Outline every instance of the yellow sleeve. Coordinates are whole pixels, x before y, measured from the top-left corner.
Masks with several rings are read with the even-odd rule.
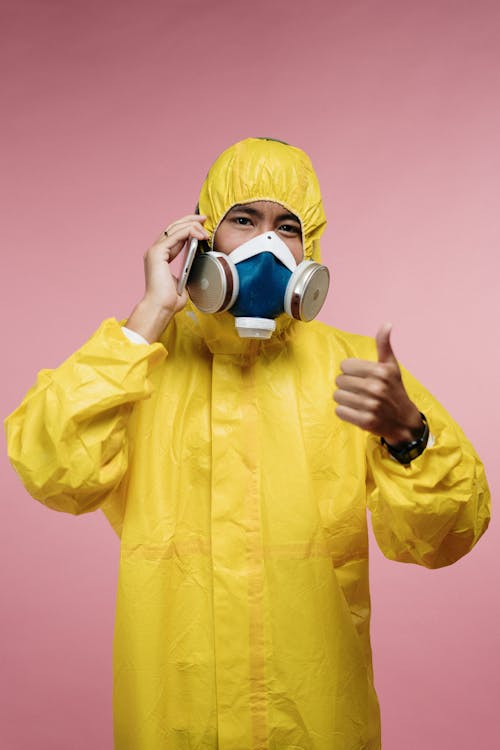
[[[135,402],[148,397],[152,389],[149,375],[153,368],[166,357],[166,351],[162,344],[142,345],[131,343],[125,336],[116,320],[106,320],[89,341],[55,370],[41,370],[36,385],[29,391],[21,405],[5,420],[9,457],[29,493],[36,499],[53,509],[76,514],[92,511],[101,505],[108,493],[118,485],[127,470],[128,452],[127,421]]]
[[[372,514],[373,529],[379,546],[385,556],[394,560],[417,563],[430,568],[437,568],[453,563],[469,551],[488,527],[490,512],[490,497],[483,466],[474,449],[461,430],[444,409],[410,374],[402,369],[404,383],[410,397],[427,419],[435,443],[408,466],[403,466],[390,457],[378,438],[373,435],[368,436],[368,506]]]

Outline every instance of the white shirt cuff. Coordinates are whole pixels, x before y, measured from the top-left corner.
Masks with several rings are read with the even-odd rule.
[[[125,335],[132,343],[139,344],[144,344],[149,345],[149,342],[140,334],[122,325],[122,330]]]

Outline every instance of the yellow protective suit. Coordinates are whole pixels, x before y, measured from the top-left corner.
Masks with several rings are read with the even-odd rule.
[[[380,746],[379,713],[373,682],[369,633],[368,551],[366,509],[370,508],[378,544],[388,558],[435,567],[450,564],[470,549],[488,525],[488,492],[482,466],[469,442],[442,407],[406,372],[403,377],[411,397],[426,416],[436,442],[407,468],[390,459],[377,438],[336,418],[332,394],[342,358],[376,358],[373,340],[344,333],[322,324],[280,320],[279,332],[268,341],[240,340],[231,314],[205,315],[189,307],[176,316],[158,344],[131,344],[115,320],[106,320],[94,336],[56,370],[40,372],[37,384],[7,422],[11,458],[30,493],[51,508],[77,514],[101,507],[122,539],[115,640],[115,733],[117,750],[377,750]],[[318,238],[325,221],[316,179],[305,154],[277,142],[248,140],[231,148],[211,169],[199,203],[211,233],[232,203],[268,198],[288,206],[303,222],[307,256],[319,258]]]

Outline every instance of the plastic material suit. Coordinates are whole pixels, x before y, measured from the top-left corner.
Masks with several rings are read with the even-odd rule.
[[[373,683],[369,630],[367,506],[379,546],[388,558],[433,567],[448,565],[469,551],[487,526],[489,497],[481,462],[457,425],[431,395],[406,372],[402,373],[410,396],[427,418],[435,443],[407,467],[388,456],[378,438],[337,418],[332,393],[340,362],[347,357],[376,358],[374,340],[341,332],[318,322],[304,323],[280,318],[277,332],[269,341],[239,340],[231,314],[204,315],[190,306],[175,316],[158,344],[131,344],[115,320],[106,320],[92,338],[55,371],[41,371],[36,385],[7,421],[10,455],[30,494],[53,509],[78,514],[101,508],[122,540],[114,651],[115,686],[114,697],[116,749],[123,750],[373,750],[380,748],[379,710]],[[267,198],[283,204],[302,220],[306,257],[319,258],[319,238],[325,222],[317,180],[305,154],[278,142],[249,139],[224,152],[209,173],[201,194],[200,206],[211,234],[232,204]]]

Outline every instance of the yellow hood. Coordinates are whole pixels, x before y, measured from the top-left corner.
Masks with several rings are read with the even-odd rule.
[[[202,187],[199,202],[199,213],[208,217],[204,225],[210,235],[209,245],[213,245],[213,239],[220,222],[233,205],[262,200],[278,202],[301,220],[304,258],[321,262],[319,239],[326,224],[318,179],[308,156],[300,149],[272,139],[248,138],[231,146],[220,155],[210,169]],[[293,320],[287,315],[282,313],[276,320],[276,330],[271,340],[256,341],[240,338],[235,330],[234,317],[229,313],[205,314],[190,305],[189,317],[196,316],[198,330],[212,352],[239,355],[253,360],[263,348],[267,349],[282,340]]]

